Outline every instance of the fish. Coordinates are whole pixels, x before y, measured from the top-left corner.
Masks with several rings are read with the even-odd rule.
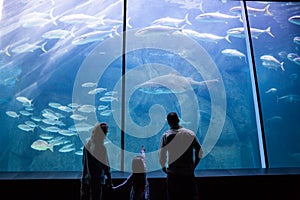
[[[230,38],[229,40],[229,35],[223,36],[219,36],[214,34],[208,33],[200,33],[191,29],[183,29],[179,32],[177,33],[182,34],[183,34],[187,36],[191,37],[197,40],[200,40],[206,42],[213,42],[217,43],[218,41],[226,39],[225,40],[230,43],[231,43]]]
[[[89,43],[98,41],[102,41],[108,38],[113,38],[113,33],[116,35],[120,36],[120,35],[117,31],[117,30],[119,26],[116,26],[111,29],[112,30],[108,30],[100,31],[102,30],[90,32],[74,38],[74,40],[72,40],[72,44],[75,45],[83,45]]]
[[[269,89],[265,92],[266,94],[269,93],[273,93],[277,92],[277,89],[275,88],[271,88]]]
[[[87,105],[82,105],[78,108],[78,112],[79,111],[86,113],[89,113],[97,111],[96,110],[95,106],[86,104]]]
[[[53,12],[54,8],[52,8],[49,14],[47,13],[37,12],[33,12],[23,16],[20,22],[24,28],[39,27],[43,27],[49,23],[51,23],[55,25],[57,25],[57,23],[55,17],[53,16]]]
[[[89,92],[87,93],[92,95],[100,93],[107,90],[107,88],[96,88],[94,89],[89,91]]]
[[[173,33],[182,29],[182,27],[180,28],[167,26],[159,25],[153,25],[149,26],[141,28],[135,32],[135,36],[142,37],[147,36],[160,35],[164,34],[169,35]]]
[[[80,23],[87,24],[100,23],[104,25],[103,18],[103,16],[99,17],[91,16],[92,15],[80,14],[73,14],[69,15],[66,15],[59,18],[59,21],[67,24],[82,24]]]
[[[271,27],[269,27],[265,29],[250,28],[251,37],[255,38],[256,40],[262,33],[266,33],[268,34],[272,37],[275,38],[275,37],[271,32]],[[233,37],[240,38],[245,38],[245,32],[244,27],[239,27],[237,28],[232,28],[226,31],[227,34]]]
[[[22,96],[18,96],[17,98],[16,96],[16,100],[17,100],[22,103],[24,104],[22,105],[29,105],[27,106],[32,105],[32,100],[31,100],[26,97]]]
[[[39,151],[44,151],[49,149],[52,153],[53,152],[53,148],[54,144],[52,143],[48,143],[47,141],[40,139],[39,139],[35,141],[31,144],[31,148],[32,148]]]
[[[20,115],[18,114],[14,111],[6,111],[6,114],[11,117],[14,118],[19,118]]]
[[[244,58],[245,60],[245,62],[247,62],[245,54],[244,54],[241,52],[235,49],[225,49],[221,51],[221,53],[227,56],[235,57]]]
[[[293,59],[293,62],[298,65],[300,65],[300,57],[297,57]]]
[[[175,72],[176,73],[172,73],[165,75],[159,76],[151,79],[143,83],[139,84],[135,86],[135,89],[144,93],[155,94],[164,94],[183,93],[191,89],[196,86],[198,87],[200,86],[204,86],[209,83],[212,82],[219,82],[219,80],[217,79],[203,81],[199,81],[199,82],[194,80],[190,77],[185,77],[180,75]]]
[[[104,96],[98,99],[101,101],[106,102],[118,101],[118,98],[117,97],[109,96]]]
[[[264,55],[259,58],[263,61],[262,65],[267,68],[277,70],[279,68],[281,68],[282,71],[285,71],[284,66],[283,67],[284,63],[285,62],[281,62],[279,61],[274,57],[270,55]]]
[[[42,34],[42,38],[49,39],[64,39],[69,35],[73,35],[74,37],[74,34],[69,31],[60,29],[55,29],[57,30],[52,30],[44,33]]]
[[[88,117],[87,116],[83,116],[79,114],[73,114],[69,117],[75,120],[87,120]]]
[[[298,45],[300,45],[300,36],[296,36],[293,38],[293,42]]]
[[[186,23],[184,24],[192,25],[192,24],[189,20],[188,18],[189,16],[188,12],[183,19],[180,19],[168,17],[158,19],[153,21],[152,24],[153,25],[160,25],[165,26],[178,27],[183,24]]]
[[[195,19],[196,20],[199,22],[205,22],[210,23],[219,22],[223,22],[228,23],[228,20],[234,19],[238,19],[242,22],[241,15],[231,15],[220,13],[219,11],[217,12],[203,13],[196,16]]]
[[[24,131],[28,131],[26,132],[31,131],[33,132],[34,130],[34,128],[29,126],[30,125],[24,124],[19,124],[17,127],[22,130]]]
[[[81,85],[83,87],[95,87],[99,84],[95,82],[86,82]]]
[[[256,15],[258,14],[262,14],[270,16],[274,15],[269,11],[270,5],[271,4],[267,4],[264,8],[255,8],[248,6],[246,8],[248,14],[251,15],[257,16]],[[241,6],[237,6],[230,8],[230,10],[229,11],[233,13],[240,14],[241,14],[241,10],[242,10]]]
[[[285,101],[286,102],[293,103],[300,102],[300,95],[292,94],[287,94],[289,95],[285,95],[280,97],[277,96],[277,103],[281,100]]]
[[[25,43],[13,48],[11,51],[12,52],[16,54],[20,54],[25,53],[33,52],[38,49],[40,49],[45,53],[48,51],[45,48],[45,44],[46,46],[47,42],[44,42],[44,43],[40,45],[28,43],[27,42]]]
[[[109,116],[115,111],[113,110],[103,110],[105,111],[101,111],[100,114],[102,116]]]
[[[300,15],[295,15],[288,18],[288,20],[289,22],[296,25],[300,25]]]

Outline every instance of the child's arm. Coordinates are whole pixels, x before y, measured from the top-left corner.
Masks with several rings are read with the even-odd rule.
[[[133,179],[132,177],[132,173],[124,182],[116,186],[112,187],[112,189],[114,192],[117,191],[124,190],[128,188],[130,188],[130,187],[132,184]]]

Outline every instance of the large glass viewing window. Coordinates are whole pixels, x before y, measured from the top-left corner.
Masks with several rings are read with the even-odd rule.
[[[134,155],[138,155],[143,146],[146,151],[147,172],[161,170],[158,159],[159,142],[162,135],[169,128],[166,119],[167,112],[176,111],[179,115],[181,125],[194,131],[202,145],[204,155],[196,170],[283,168],[300,167],[300,144],[298,119],[300,111],[299,74],[300,14],[299,10],[300,2],[277,2],[222,0],[85,0],[73,1],[39,0],[2,0],[0,4],[0,131],[0,172],[12,172],[81,171],[82,150],[96,122],[108,122],[109,130],[105,143],[108,151],[112,171],[131,171],[131,161]]]

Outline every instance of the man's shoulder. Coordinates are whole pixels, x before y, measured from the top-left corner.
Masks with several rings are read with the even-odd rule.
[[[188,133],[194,135],[195,135],[194,131],[193,131],[190,129],[182,127],[181,129],[180,127],[180,131],[183,132]]]

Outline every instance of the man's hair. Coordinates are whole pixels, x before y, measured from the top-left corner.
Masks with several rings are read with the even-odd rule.
[[[177,114],[178,113],[172,112],[170,112],[167,116],[167,120],[169,124],[173,125],[177,125],[179,122],[179,118]]]

